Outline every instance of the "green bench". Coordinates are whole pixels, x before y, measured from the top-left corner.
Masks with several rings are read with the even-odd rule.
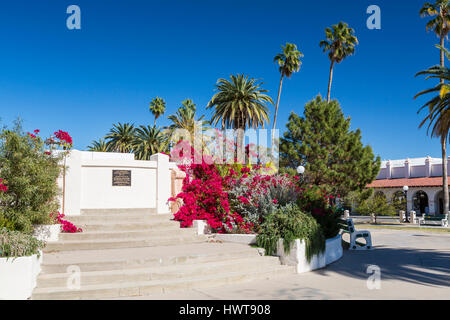
[[[339,225],[341,229],[341,234],[348,233],[350,237],[350,243],[349,250],[372,250],[372,242],[371,235],[369,231],[356,231],[352,218],[347,219],[341,219]],[[365,239],[365,243],[357,240],[362,238]]]
[[[433,224],[435,225],[436,224],[440,225],[444,227],[448,227],[448,214],[444,214],[446,215],[424,215],[420,218],[418,219],[419,225]]]

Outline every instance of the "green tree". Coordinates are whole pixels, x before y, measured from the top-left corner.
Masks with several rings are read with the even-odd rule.
[[[98,141],[94,141],[87,147],[88,149],[88,151],[99,152],[109,152],[109,150],[107,142],[103,139],[99,139]]]
[[[375,158],[371,147],[361,144],[361,130],[350,131],[350,118],[345,118],[337,101],[325,102],[319,95],[316,99],[306,104],[303,118],[292,112],[287,125],[287,130],[281,140],[280,151],[280,165],[290,168],[296,168],[302,164],[306,169],[304,176],[306,182],[323,188],[332,194],[341,198],[347,195],[350,191],[361,190],[376,178],[380,168],[380,157]]]
[[[282,46],[282,52],[277,54],[274,58],[274,62],[278,63],[279,67],[279,71],[281,75],[279,86],[277,101],[275,109],[274,119],[273,124],[273,130],[275,130],[278,110],[281,95],[281,91],[284,77],[291,78],[292,74],[299,71],[301,64],[300,58],[304,55],[298,50],[296,44],[286,43],[286,46]],[[272,131],[272,144],[274,139],[274,131]]]
[[[154,98],[153,98],[149,105],[149,108],[155,118],[154,121],[154,126],[156,126],[156,121],[161,115],[165,113],[166,106],[166,102],[162,98],[158,97]]]
[[[372,222],[376,224],[377,222],[377,216],[382,215],[387,216],[391,216],[396,215],[396,210],[393,204],[390,203],[382,193],[375,193],[367,199],[362,200],[358,203],[357,212],[362,215],[372,216],[373,214],[374,219]]]
[[[443,176],[444,212],[449,212],[448,174],[446,148],[447,148],[448,126],[443,124],[448,121],[449,115],[446,107],[444,102],[437,102],[445,99],[446,93],[440,91],[446,87],[444,83],[446,79],[445,76],[445,64],[444,55],[446,51],[444,45],[450,29],[450,5],[449,0],[436,0],[435,3],[425,3],[419,12],[422,17],[433,17],[428,22],[426,26],[427,31],[432,30],[440,39],[440,68],[433,67],[418,74],[425,74],[432,78],[439,77],[441,89],[436,87],[430,90],[421,92],[416,96],[435,91],[434,89],[439,89],[440,95],[426,104],[429,108],[429,116],[421,123],[420,127],[427,121],[437,124],[433,129],[431,136],[441,137],[441,145]],[[440,113],[435,107],[440,105]]]
[[[58,210],[59,205],[57,198],[59,191],[57,180],[60,173],[59,161],[61,161],[61,157],[55,157],[45,152],[44,143],[40,137],[23,133],[19,123],[13,130],[1,130],[0,135],[0,175],[8,190],[0,193],[0,216],[13,224],[15,229],[27,233],[31,233],[33,224],[49,224],[53,222],[50,215]]]
[[[186,130],[189,134],[190,141],[193,143],[196,131],[200,130],[206,130],[209,124],[208,121],[203,120],[205,115],[201,115],[197,120],[196,117],[196,106],[191,99],[186,99],[182,102],[182,106],[178,109],[176,113],[167,117],[172,123],[168,126],[168,134],[171,135],[178,129]],[[183,137],[175,137],[179,139]]]
[[[241,74],[230,76],[230,80],[224,79],[219,79],[216,85],[216,93],[208,104],[207,109],[215,108],[211,121],[211,125],[216,125],[220,122],[222,129],[229,128],[246,130],[246,128],[257,128],[266,124],[269,120],[267,103],[273,104],[272,98],[264,93],[269,91],[262,88],[262,83],[257,80]],[[238,131],[238,145],[242,147],[244,138],[243,131]],[[237,148],[238,158],[242,158],[240,154],[241,148]]]
[[[132,149],[134,150],[135,156],[137,160],[150,160],[150,156],[157,153],[162,152],[168,152],[168,142],[164,134],[162,133],[161,129],[155,126],[152,127],[148,126],[141,126],[136,129],[135,135],[134,139],[132,143]]]
[[[358,43],[358,39],[354,34],[354,30],[348,26],[348,24],[343,22],[339,22],[339,24],[334,25],[330,28],[325,28],[326,39],[320,42],[320,47],[323,47],[323,53],[328,52],[328,55],[331,62],[329,76],[327,100],[329,103],[331,95],[331,89],[333,74],[334,67],[335,63],[340,63],[347,57],[353,54],[355,50],[355,47]]]
[[[113,152],[130,153],[132,150],[132,144],[134,140],[135,136],[135,128],[133,124],[127,123],[123,124],[119,122],[118,124],[113,124],[113,127],[104,139],[108,139],[107,145],[108,149]]]

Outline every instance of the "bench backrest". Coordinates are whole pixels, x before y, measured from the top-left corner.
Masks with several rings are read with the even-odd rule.
[[[424,215],[424,219],[427,220],[440,220],[447,219],[448,221],[448,214],[444,214],[446,215]]]
[[[349,219],[341,219],[339,223],[339,225],[341,229],[346,231],[350,233],[354,233],[355,231],[355,229],[353,221],[351,218],[347,218]]]

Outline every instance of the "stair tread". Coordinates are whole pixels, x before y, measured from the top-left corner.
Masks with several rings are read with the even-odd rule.
[[[95,284],[82,286],[78,292],[83,291],[89,291],[111,289],[117,289],[135,287],[139,287],[163,285],[191,282],[202,280],[211,280],[231,277],[234,276],[247,275],[248,271],[237,271],[235,272],[219,273],[215,274],[173,279],[153,280],[147,281],[127,282],[117,283]],[[74,292],[66,287],[49,287],[47,288],[36,288],[32,295],[51,293]],[[281,265],[276,265],[254,272],[254,274],[261,274],[277,271],[287,271],[294,270],[294,267]]]

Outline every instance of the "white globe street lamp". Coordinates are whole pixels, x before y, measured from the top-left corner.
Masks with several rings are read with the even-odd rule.
[[[409,222],[408,217],[408,209],[407,209],[408,207],[407,200],[408,202],[407,197],[407,193],[409,189],[409,187],[405,185],[404,187],[403,185],[403,189],[405,196],[405,217],[406,222]]]
[[[305,173],[305,168],[302,166],[298,166],[297,169],[297,173],[301,175],[303,175],[304,171]]]

